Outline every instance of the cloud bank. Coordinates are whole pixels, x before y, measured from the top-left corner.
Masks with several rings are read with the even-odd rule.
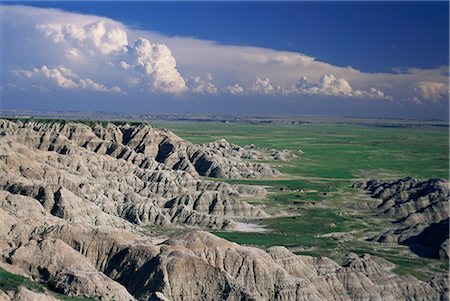
[[[94,81],[89,78],[80,78],[77,74],[73,72],[69,69],[63,66],[59,66],[55,68],[50,69],[44,65],[39,68],[34,68],[30,70],[13,70],[13,73],[17,76],[23,76],[28,78],[37,77],[41,77],[49,80],[54,82],[59,87],[65,89],[78,89],[94,91],[101,92],[122,93],[121,88],[116,86],[109,88],[102,84],[98,83]]]
[[[368,73],[349,67],[336,66],[303,54],[256,47],[221,45],[214,42],[191,38],[169,37],[154,32],[134,30],[119,22],[103,17],[65,12],[60,10],[8,5],[0,5],[0,25],[3,29],[2,45],[9,45],[3,49],[4,66],[1,71],[2,85],[9,88],[33,89],[48,93],[54,90],[82,90],[94,93],[106,93],[126,95],[173,95],[182,97],[186,95],[209,95],[213,97],[220,95],[239,96],[310,97],[318,96],[396,102],[435,103],[447,100],[449,95],[448,72],[447,67],[431,70],[413,69],[389,73]]]

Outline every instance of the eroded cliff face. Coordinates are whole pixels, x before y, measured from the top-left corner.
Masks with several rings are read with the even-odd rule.
[[[224,175],[240,177],[274,175],[279,173],[263,164],[255,164],[230,156],[220,156],[213,152],[209,153],[167,131],[155,129],[145,125],[133,127],[124,125],[120,127],[109,124],[104,127],[98,125],[93,127],[78,123],[24,123],[2,120],[0,124],[1,133],[0,142],[2,176],[0,180],[0,189],[16,194],[26,195],[38,200],[47,211],[56,216],[70,220],[88,220],[91,224],[125,228],[131,223],[138,225],[164,225],[181,224],[223,229],[234,229],[233,218],[263,218],[269,216],[264,211],[241,200],[239,196],[246,195],[260,196],[266,192],[263,188],[243,186],[231,186],[226,183],[201,180],[198,174],[212,176]],[[170,153],[162,150],[169,144],[174,146]]]
[[[432,179],[425,181],[421,181],[411,178],[404,178],[391,182],[386,182],[374,180],[358,183],[356,186],[366,190],[375,200],[373,206],[376,211],[379,215],[394,219],[391,229],[381,233],[371,239],[380,242],[393,243],[398,243],[410,246],[412,250],[422,256],[437,258],[448,260],[449,256],[449,182],[442,179]]]
[[[73,222],[51,215],[34,198],[18,196],[2,203],[0,211],[0,234],[2,259],[28,273],[36,279],[47,283],[56,290],[69,295],[94,297],[104,300],[149,300],[157,295],[171,300],[437,300],[442,292],[439,286],[422,282],[410,276],[399,276],[390,271],[395,265],[382,259],[366,255],[360,257],[351,253],[342,266],[330,259],[296,255],[283,247],[273,247],[265,251],[252,247],[244,247],[217,237],[207,232],[194,231],[168,240],[141,234],[135,229],[118,229]]]
[[[25,123],[0,120],[0,259],[63,294],[97,298],[101,300],[418,300],[435,300],[445,294],[447,279],[438,277],[428,284],[410,276],[398,276],[392,272],[393,264],[376,257],[351,254],[342,266],[330,259],[296,255],[283,247],[274,247],[266,250],[238,245],[202,231],[186,231],[186,226],[213,228],[232,228],[234,219],[264,218],[269,214],[241,199],[242,195],[264,195],[264,189],[202,180],[199,175],[234,177],[259,177],[278,174],[266,165],[248,162],[228,149],[219,145],[202,148],[187,142],[171,133],[146,126],[87,125],[76,123]],[[184,226],[183,231],[170,237],[153,234],[147,226],[160,225],[169,229]],[[23,289],[17,293],[0,292],[0,297],[11,298],[53,298]]]

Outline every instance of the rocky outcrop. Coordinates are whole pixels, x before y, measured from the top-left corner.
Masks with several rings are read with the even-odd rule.
[[[216,154],[223,157],[236,157],[244,159],[253,160],[265,160],[263,161],[276,160],[284,161],[288,160],[297,159],[298,157],[296,154],[289,150],[285,150],[267,149],[258,148],[253,144],[246,146],[242,147],[238,145],[231,143],[224,139],[221,139],[216,141],[205,144],[201,144],[203,148]]]
[[[440,301],[444,301],[449,300],[449,285],[450,287],[449,274],[447,273],[442,273],[444,274],[439,274],[433,277],[429,282],[434,289],[441,292],[440,297]]]
[[[176,225],[190,225],[210,228],[231,229],[236,227],[232,219],[260,218],[269,217],[262,209],[251,205],[242,200],[240,196],[245,195],[258,196],[266,193],[262,187],[232,186],[224,182],[214,182],[200,179],[195,164],[198,157],[183,168],[171,159],[173,155],[163,154],[162,147],[169,142],[178,145],[177,157],[183,151],[200,150],[200,147],[189,143],[169,132],[152,128],[146,125],[132,127],[127,125],[119,126],[108,124],[103,127],[99,125],[88,126],[80,123],[45,123],[33,122],[25,123],[0,120],[0,170],[2,174],[0,178],[0,191],[9,192],[5,199],[21,195],[32,197],[40,202],[45,210],[56,216],[76,223],[119,228],[128,228],[130,223],[142,226],[159,225],[163,226]],[[258,171],[273,170],[264,165],[257,165],[230,156],[222,157],[218,154],[213,154],[203,160],[210,166],[225,165],[216,176],[221,176],[229,169],[233,170],[227,176],[264,175]],[[208,171],[200,174],[211,175]]]
[[[278,175],[277,171],[261,163],[254,163],[242,160],[240,156],[226,155],[211,148],[200,145],[196,145],[184,140],[167,130],[154,128],[147,124],[133,125],[124,124],[116,125],[109,123],[103,126],[99,124],[88,125],[74,122],[28,122],[0,120],[0,131],[13,135],[21,143],[41,150],[54,151],[61,154],[67,154],[73,151],[74,147],[78,146],[101,155],[108,155],[117,159],[122,159],[142,168],[151,169],[161,169],[182,170],[194,175],[227,178],[254,178]]]
[[[359,256],[350,254],[343,266],[330,259],[295,255],[284,247],[273,247],[265,251],[257,248],[241,246],[217,237],[207,232],[190,232],[174,238],[153,237],[133,230],[105,227],[76,225],[50,214],[45,209],[37,210],[41,204],[29,197],[22,197],[20,201],[31,204],[18,211],[16,206],[1,206],[0,211],[0,239],[3,243],[0,248],[1,259],[28,273],[35,279],[43,282],[56,291],[75,296],[94,297],[105,300],[201,300],[435,300],[445,293],[442,279],[429,284],[408,276],[398,276],[391,271],[394,265],[382,259],[368,255]]]
[[[135,300],[124,287],[107,277],[102,273],[96,270],[86,258],[59,239],[45,238],[44,239],[32,240],[18,247],[8,259],[10,263],[23,269],[28,271],[31,275],[49,284],[53,289],[66,295],[83,296],[106,299],[127,300]]]
[[[446,293],[444,279],[436,279],[429,284],[410,276],[399,276],[392,272],[393,264],[369,255],[358,256],[352,253],[342,266],[330,259],[296,255],[284,247],[273,247],[266,250],[236,244],[189,226],[224,229],[233,228],[235,219],[256,219],[269,217],[261,208],[250,205],[242,199],[242,195],[259,196],[266,192],[263,188],[230,185],[226,183],[204,180],[198,176],[251,177],[277,174],[273,170],[262,164],[251,163],[232,153],[191,144],[166,131],[154,129],[146,125],[106,125],[56,122],[45,123],[35,122],[22,123],[2,120],[0,124],[0,261],[56,291],[67,295],[94,298],[102,300],[362,300],[435,300]],[[17,291],[0,292],[0,297],[15,299],[25,298],[51,300],[52,296],[24,288]]]
[[[9,290],[5,292],[4,293],[1,289],[0,292],[0,301],[12,301],[10,300],[19,301],[56,301],[60,300],[51,295],[46,293],[36,292],[29,289],[23,286],[22,286],[17,290]]]
[[[366,190],[373,198],[377,199],[375,208],[379,215],[394,219],[391,229],[376,236],[373,240],[380,242],[398,243],[408,245],[413,251],[422,256],[436,258],[440,258],[448,260],[449,228],[449,185],[447,181],[440,179],[432,179],[425,181],[421,181],[411,178],[405,178],[392,182],[386,182],[374,180],[358,183],[355,186]]]

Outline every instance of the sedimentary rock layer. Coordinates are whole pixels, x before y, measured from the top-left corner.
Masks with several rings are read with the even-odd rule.
[[[355,186],[365,189],[373,198],[378,200],[375,204],[376,211],[381,216],[385,216],[394,219],[391,229],[379,234],[372,239],[381,242],[398,243],[410,246],[412,250],[420,255],[435,258],[449,259],[449,185],[448,181],[440,179],[432,179],[425,181],[421,181],[411,178],[405,178],[391,182],[387,182],[375,180],[359,183]]]
[[[373,256],[350,254],[342,266],[330,259],[296,255],[283,247],[273,247],[266,250],[236,244],[202,231],[194,230],[188,227],[233,228],[233,219],[265,218],[269,216],[262,209],[248,204],[242,199],[242,195],[259,196],[265,193],[264,189],[203,180],[199,175],[223,177],[257,177],[277,175],[276,171],[263,164],[246,162],[242,150],[235,152],[229,149],[236,147],[222,142],[206,146],[193,145],[169,132],[142,125],[84,124],[69,122],[26,122],[0,120],[0,260],[58,292],[68,295],[90,297],[102,300],[358,300],[435,300],[445,295],[447,278],[440,277],[427,284],[411,276],[398,276],[392,272],[394,264]],[[0,292],[1,298],[39,298],[51,300],[51,296],[30,291],[23,288],[15,292]],[[171,237],[155,233],[151,225],[159,225],[172,231]]]
[[[392,273],[393,264],[382,259],[368,255],[360,257],[351,253],[342,266],[330,259],[295,255],[284,247],[273,247],[265,251],[252,247],[246,247],[224,240],[206,232],[195,231],[169,239],[163,239],[141,234],[135,229],[130,230],[96,226],[85,226],[54,216],[47,212],[37,200],[23,195],[2,203],[0,210],[0,251],[3,260],[19,268],[58,291],[73,296],[95,297],[104,300],[150,300],[157,297],[171,300],[435,300],[444,294],[446,279],[437,280],[432,285],[408,276],[399,276]]]
[[[222,156],[213,152],[207,152],[167,131],[155,129],[147,125],[131,126],[127,125],[117,126],[109,123],[104,126],[67,122],[27,122],[0,120],[0,191],[29,196],[39,201],[45,209],[53,215],[74,221],[83,221],[90,224],[127,228],[128,222],[139,225],[162,225],[183,224],[213,228],[229,229],[234,227],[233,218],[263,218],[269,216],[264,211],[241,200],[240,195],[260,196],[266,192],[263,188],[244,186],[231,186],[226,183],[201,180],[198,175],[235,177],[275,175],[276,171],[263,164],[250,163],[238,157]],[[166,151],[169,144],[171,151]]]

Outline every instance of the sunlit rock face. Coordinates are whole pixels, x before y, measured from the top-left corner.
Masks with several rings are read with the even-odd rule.
[[[375,208],[379,215],[395,219],[391,229],[380,234],[371,239],[379,242],[407,244],[414,252],[421,256],[444,259],[448,261],[449,255],[449,185],[448,181],[441,179],[430,179],[426,181],[422,181],[409,177],[390,182],[386,182],[375,180],[359,183],[355,186],[365,189],[376,201]]]
[[[203,180],[199,176],[230,177],[234,178],[271,176],[278,175],[277,171],[261,163],[252,163],[237,156],[226,155],[212,149],[192,144],[165,130],[156,129],[146,125],[131,126],[125,125],[118,126],[111,124],[89,126],[81,123],[37,122],[14,122],[3,120],[0,124],[2,133],[0,146],[2,153],[0,186],[4,191],[29,196],[39,201],[45,209],[53,215],[72,221],[81,221],[94,225],[127,228],[129,223],[140,225],[159,225],[182,224],[214,228],[234,228],[233,218],[263,218],[269,216],[264,211],[239,199],[241,195],[261,195],[265,193],[264,188],[243,186],[231,186],[226,183]]]
[[[192,144],[167,131],[144,125],[84,124],[72,122],[27,122],[0,120],[0,260],[66,295],[96,298],[102,300],[433,300],[444,298],[447,280],[444,275],[427,283],[410,276],[399,276],[392,272],[393,264],[375,256],[350,254],[341,266],[331,259],[296,255],[284,247],[273,247],[266,250],[236,244],[191,227],[221,229],[235,227],[234,219],[264,218],[270,216],[260,208],[251,205],[239,198],[244,195],[259,196],[265,193],[264,189],[203,180],[200,176],[247,177],[275,176],[278,172],[265,165],[245,161],[247,151],[223,141],[201,146]],[[40,298],[51,301],[51,296],[21,290],[13,293],[0,291],[1,298]],[[259,158],[274,155],[267,150],[251,150]],[[149,227],[155,225],[174,233],[169,236]]]

